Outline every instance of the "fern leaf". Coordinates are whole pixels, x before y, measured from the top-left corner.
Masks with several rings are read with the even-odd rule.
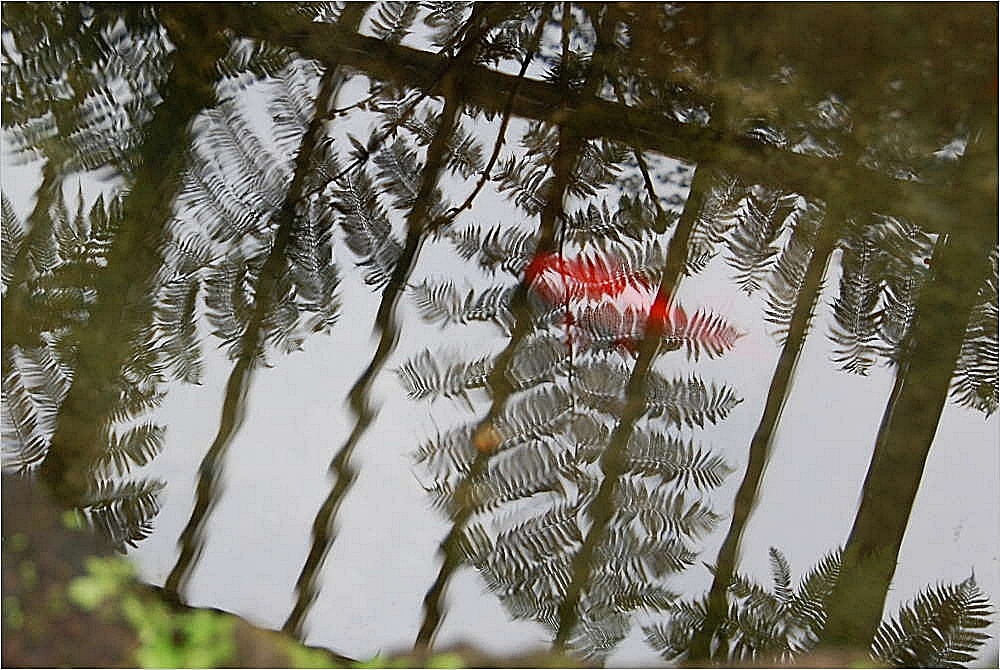
[[[334,207],[343,214],[342,225],[346,235],[346,242],[350,250],[359,257],[359,265],[365,269],[365,282],[377,289],[384,287],[389,281],[402,253],[402,245],[393,234],[391,225],[385,211],[379,203],[378,195],[370,178],[363,169],[345,177],[333,191]]]
[[[652,417],[661,417],[678,426],[694,426],[703,427],[706,421],[714,424],[725,419],[733,409],[742,402],[731,387],[708,384],[693,376],[687,379],[677,378],[668,380],[658,375],[650,374],[646,405],[648,415]]]
[[[478,321],[493,322],[508,334],[513,326],[513,316],[509,305],[515,288],[500,286],[493,286],[480,293],[470,288],[462,295],[452,281],[433,282],[426,278],[423,282],[410,288],[422,318],[431,323],[437,323],[443,326],[454,324],[462,324]]]
[[[646,430],[637,430],[632,435],[628,449],[628,466],[630,471],[644,475],[658,475],[664,481],[675,481],[680,486],[685,488],[692,486],[701,491],[720,486],[724,479],[734,471],[721,456],[696,448],[692,442]]]
[[[420,4],[415,2],[393,1],[384,1],[377,5],[375,14],[370,19],[371,29],[375,37],[393,44],[399,44],[410,31],[420,8]]]
[[[722,316],[701,308],[689,318],[681,308],[675,307],[664,329],[663,340],[667,351],[684,347],[688,358],[697,361],[703,355],[712,358],[720,357],[733,348],[735,343],[746,334],[732,325]]]
[[[485,387],[491,367],[490,356],[483,356],[471,362],[455,362],[440,366],[428,349],[402,364],[396,371],[408,394],[413,400],[434,399],[438,397],[461,398],[471,405],[467,391],[471,389]]]
[[[875,362],[879,352],[876,340],[882,315],[878,307],[881,285],[881,278],[886,261],[877,244],[870,236],[857,233],[846,240],[841,260],[842,274],[839,294],[833,305],[834,319],[829,337],[838,345],[833,358],[845,371],[865,375]]]
[[[1,277],[5,291],[13,276],[13,263],[19,252],[24,240],[24,226],[17,216],[13,206],[6,194],[2,194],[2,215],[0,215],[0,232],[2,236],[0,243],[3,249],[2,260],[2,272]]]
[[[1000,356],[1000,345],[998,341],[998,325],[1000,321],[1000,311],[998,303],[998,250],[993,250],[990,257],[993,272],[979,292],[979,301],[971,315],[952,381],[951,398],[962,405],[982,412],[988,417],[995,411],[1000,401],[998,377],[998,360]]]
[[[940,585],[923,590],[912,602],[903,605],[896,616],[882,624],[877,631],[872,646],[873,655],[878,659],[898,667],[963,667],[964,663],[974,660],[976,653],[989,637],[985,632],[978,632],[990,625],[993,612],[988,600],[976,584],[974,577],[970,577],[958,585]]]
[[[734,278],[741,289],[749,295],[761,287],[764,277],[774,264],[779,250],[776,244],[784,223],[793,209],[793,204],[780,193],[761,189],[751,189],[746,206],[738,223],[729,238],[730,248],[729,264],[736,271]]]
[[[168,282],[158,291],[155,299],[154,316],[155,327],[160,336],[157,347],[164,357],[165,362],[176,378],[187,383],[195,384],[200,383],[203,367],[200,344],[197,331],[197,302],[200,286],[197,275],[193,274],[179,277]]]
[[[120,483],[104,481],[98,482],[80,503],[84,516],[91,526],[122,551],[125,545],[134,547],[153,532],[152,520],[159,512],[159,495],[164,487],[163,482],[152,480],[137,480]]]
[[[145,423],[132,428],[122,434],[108,433],[107,444],[100,458],[95,464],[95,468],[123,476],[129,472],[132,466],[143,466],[150,462],[162,451],[165,428],[151,423]]]

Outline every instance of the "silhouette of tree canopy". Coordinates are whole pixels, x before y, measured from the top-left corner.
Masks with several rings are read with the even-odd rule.
[[[331,490],[317,512],[285,629],[301,637],[355,472],[350,458],[379,414],[371,390],[407,330],[399,311],[412,307],[424,322],[452,333],[495,331],[501,349],[429,349],[397,364],[398,379],[413,400],[455,399],[476,415],[414,447],[427,490],[453,525],[441,543],[441,570],[426,596],[418,646],[430,646],[443,616],[447,583],[461,564],[472,564],[512,615],[548,625],[555,645],[601,659],[625,636],[636,611],[668,613],[668,624],[646,630],[656,650],[695,661],[784,660],[820,644],[853,644],[893,664],[959,664],[972,659],[989,609],[974,580],[926,589],[894,619],[878,625],[926,458],[946,399],[990,417],[998,406],[996,171],[996,16],[983,5],[811,5],[700,3],[502,3],[381,1],[360,3],[166,4],[18,3],[4,8],[2,50],[5,160],[38,167],[36,196],[27,215],[5,193],[2,204],[4,468],[37,477],[121,547],[152,533],[162,482],[134,477],[163,447],[166,428],[141,417],[161,403],[170,382],[201,383],[205,343],[223,348],[233,362],[215,439],[201,464],[196,498],[166,590],[178,597],[197,563],[229,444],[239,429],[255,370],[338,326],[341,273],[354,273],[378,296],[373,359],[345,394],[354,424],[330,454]],[[861,376],[886,363],[895,374],[851,536],[793,589],[787,560],[772,550],[775,587],[769,592],[739,574],[738,553],[806,339],[820,314],[832,364]],[[736,468],[697,438],[703,428],[726,420],[748,393],[701,371],[739,346],[742,329],[708,300],[682,293],[683,282],[722,263],[736,290],[756,299],[781,348],[731,513],[707,497]],[[702,537],[728,516],[730,523],[706,598],[692,602],[670,591],[670,576],[696,563]],[[416,272],[428,248],[450,254],[449,274]],[[517,214],[501,222],[477,207],[503,197]],[[819,301],[826,284],[836,285],[832,304]]]

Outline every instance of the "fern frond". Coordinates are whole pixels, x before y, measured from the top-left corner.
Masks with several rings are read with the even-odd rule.
[[[692,486],[701,491],[720,486],[724,479],[734,471],[721,456],[694,446],[693,442],[647,430],[637,430],[632,435],[628,448],[628,466],[630,471],[646,475],[657,475],[664,481],[675,481],[681,487],[686,488]]]
[[[509,191],[516,205],[522,209],[529,215],[537,215],[545,207],[545,198],[549,188],[548,168],[544,165],[537,166],[530,156],[519,158],[512,155],[498,162],[497,170],[493,176],[493,180],[498,182],[497,190],[502,193]]]
[[[384,209],[379,202],[378,195],[370,178],[364,170],[359,170],[344,177],[333,191],[333,206],[343,214],[342,225],[345,232],[347,245],[352,252],[359,257],[359,265],[365,269],[365,282],[377,289],[384,287],[389,281],[402,253],[402,245],[393,234],[391,224]]]
[[[679,427],[686,426],[703,428],[706,421],[714,424],[725,419],[733,409],[743,401],[730,386],[709,384],[693,376],[687,379],[679,378],[668,380],[657,374],[650,374],[646,403],[648,416],[661,417]]]
[[[694,274],[698,267],[703,267],[705,257],[710,258],[715,255],[714,247],[723,241],[728,233],[738,222],[742,202],[748,191],[736,178],[725,175],[719,175],[706,196],[691,234],[687,265],[690,274]]]
[[[429,474],[435,481],[439,482],[467,474],[478,453],[473,445],[473,426],[465,425],[452,429],[421,444],[413,455],[414,462]]]
[[[203,367],[200,342],[197,331],[197,301],[201,284],[196,273],[173,279],[160,288],[155,297],[154,316],[154,327],[159,335],[157,347],[164,357],[164,361],[176,378],[187,383],[200,384]]]
[[[420,3],[400,1],[384,1],[378,3],[375,13],[370,17],[371,29],[375,37],[393,44],[399,44],[409,32],[420,10]]]
[[[670,610],[666,622],[649,625],[642,627],[647,643],[667,661],[672,662],[678,660],[687,654],[693,635],[704,624],[707,614],[707,597],[696,600],[676,602]]]
[[[152,520],[160,512],[159,496],[164,487],[162,482],[154,480],[137,480],[124,482],[98,481],[79,503],[85,518],[92,527],[103,535],[120,550],[124,550],[124,544],[134,547],[153,532]]]
[[[799,649],[804,651],[812,648],[818,641],[818,635],[825,625],[828,600],[832,593],[840,573],[842,550],[837,549],[820,560],[801,580],[789,602],[786,611],[788,621],[803,631],[804,639],[799,642]]]
[[[205,299],[208,320],[214,328],[213,334],[220,338],[225,346],[231,346],[230,355],[235,357],[241,353],[237,351],[238,343],[251,319],[253,310],[253,284],[247,263],[240,255],[232,255],[207,273],[204,284],[206,294]]]
[[[1000,356],[1000,344],[998,340],[998,327],[1000,323],[1000,305],[998,301],[998,253],[995,248],[990,255],[992,273],[979,291],[979,300],[970,317],[952,381],[951,396],[955,402],[982,412],[988,417],[996,410],[1000,401],[998,377],[998,360]]]
[[[95,463],[94,467],[98,470],[123,476],[129,472],[133,466],[143,466],[152,461],[161,451],[166,430],[164,427],[148,423],[144,423],[133,427],[121,434],[109,432],[104,450],[100,457]]]
[[[552,385],[545,385],[535,387],[513,397],[497,421],[497,427],[504,439],[502,449],[533,439],[543,439],[560,433],[562,425],[570,418],[569,414],[573,407],[573,400],[567,390],[560,386]]]
[[[896,616],[880,625],[872,644],[872,652],[876,659],[898,667],[941,667],[956,668],[975,659],[977,651],[990,636],[981,630],[990,625],[993,612],[989,602],[972,577],[957,585],[940,585],[923,590],[914,600],[902,606]]]
[[[474,289],[470,288],[462,295],[457,287],[449,280],[434,282],[428,278],[410,289],[422,318],[431,323],[437,323],[443,326],[481,321],[492,322],[508,333],[514,325],[510,303],[515,288],[500,285],[491,287],[479,293]]]
[[[469,362],[456,362],[440,365],[428,349],[424,351],[402,364],[396,371],[409,396],[414,400],[433,399],[440,397],[464,399],[471,407],[471,402],[468,396],[468,389],[484,388],[492,366],[490,356],[486,355]]]
[[[0,276],[5,291],[13,276],[13,265],[23,243],[25,229],[6,194],[2,194],[2,215],[0,215],[0,235],[0,245],[3,249],[2,258],[2,272]]]
[[[787,243],[780,251],[775,261],[773,271],[767,276],[765,320],[777,326],[775,333],[782,343],[799,297],[807,268],[811,259],[817,234],[824,223],[824,209],[810,205],[797,216],[789,217],[791,224],[791,232]],[[833,225],[832,221],[824,225]]]
[[[773,266],[780,250],[776,243],[783,229],[785,221],[793,211],[794,205],[782,192],[755,188],[750,191],[737,225],[728,238],[730,255],[727,261],[735,271],[734,278],[741,289],[749,295],[761,287],[765,277]]]
[[[734,347],[737,340],[744,336],[745,332],[739,330],[729,323],[725,317],[705,309],[699,309],[689,318],[681,307],[675,307],[664,329],[663,340],[667,351],[684,347],[688,358],[697,361],[702,354],[710,358],[716,358],[722,356]]]
[[[525,339],[515,351],[513,358],[505,374],[514,384],[516,388],[525,388],[545,382],[555,381],[570,366],[568,344],[561,338],[551,333],[542,331],[534,334]]]
[[[506,227],[501,226],[493,227],[485,233],[477,225],[462,229],[447,228],[444,233],[453,244],[460,257],[466,260],[477,258],[480,267],[492,273],[500,269],[518,276],[532,259],[537,235],[534,231],[525,231],[516,226]]]
[[[791,600],[793,594],[791,583],[791,570],[787,560],[783,553],[774,546],[769,549],[769,560],[772,577],[774,584],[774,593],[779,603],[786,604]]]
[[[426,11],[423,20],[424,24],[433,30],[430,37],[432,44],[443,49],[456,48],[456,36],[461,34],[461,29],[465,24],[473,3],[464,1],[456,2],[449,0],[433,0],[422,3]]]
[[[636,518],[648,535],[655,539],[668,538],[681,538],[696,539],[702,537],[712,530],[721,518],[714,511],[700,500],[692,500],[671,486],[660,483],[648,489],[644,483],[633,478],[624,478],[615,489],[615,506],[617,519],[624,524]]]
[[[886,259],[871,236],[863,233],[856,233],[845,240],[841,262],[842,272],[839,294],[833,305],[834,320],[829,337],[837,344],[833,358],[845,371],[865,375],[875,362],[879,352],[877,339],[882,313],[878,308],[881,286],[881,281]]]

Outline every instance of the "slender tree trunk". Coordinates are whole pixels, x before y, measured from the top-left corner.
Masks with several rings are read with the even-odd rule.
[[[840,212],[828,211],[818,233],[816,243],[802,282],[795,307],[789,323],[789,330],[772,378],[761,419],[749,447],[747,468],[735,499],[732,521],[717,558],[712,586],[709,591],[707,612],[705,622],[692,639],[688,659],[693,662],[706,661],[714,655],[725,656],[725,650],[720,650],[721,654],[713,654],[712,645],[713,637],[727,615],[729,606],[726,594],[736,570],[741,539],[748,520],[754,508],[780,416],[788,396],[797,360],[803,347],[828,262],[838,237]]]
[[[274,217],[277,228],[273,243],[261,270],[255,292],[253,313],[240,339],[240,354],[228,379],[219,430],[200,466],[194,509],[178,541],[180,554],[164,585],[165,592],[177,601],[202,552],[204,541],[204,526],[220,494],[219,481],[224,457],[243,420],[247,395],[265,336],[265,322],[274,306],[280,281],[287,267],[286,252],[291,241],[297,206],[303,197],[311,161],[324,129],[324,124],[335,93],[337,72],[329,69],[323,76],[317,96],[314,115],[302,138],[294,166],[294,172],[281,208]]]
[[[920,481],[946,399],[954,370],[979,289],[990,272],[989,254],[997,245],[996,119],[988,128],[989,139],[970,150],[949,202],[944,202],[938,213],[950,217],[951,233],[938,243],[931,264],[933,277],[922,290],[910,336],[910,354],[902,361],[881,425],[862,493],[861,502],[844,552],[840,578],[831,598],[826,626],[821,636],[821,644],[867,651],[877,629]]]
[[[162,262],[159,251],[160,238],[171,215],[178,182],[176,176],[182,167],[190,124],[197,113],[214,102],[214,63],[225,54],[228,44],[214,26],[196,25],[182,6],[162,7],[159,14],[176,48],[172,70],[163,91],[163,101],[147,126],[135,183],[125,203],[125,220],[109,251],[107,266],[96,281],[97,301],[87,328],[81,331],[74,380],[62,405],[56,430],[39,474],[60,501],[75,505],[85,494],[91,481],[89,466],[97,458],[105,423],[118,402],[118,379],[132,352],[132,336],[144,326],[152,309],[146,292]]]
[[[566,648],[574,627],[579,620],[579,605],[590,581],[596,551],[604,539],[609,525],[614,515],[613,501],[615,488],[626,467],[625,452],[635,424],[645,409],[646,389],[649,373],[660,349],[664,325],[657,319],[649,319],[646,331],[640,344],[637,360],[625,388],[626,403],[621,416],[600,459],[600,465],[603,477],[597,494],[588,508],[592,522],[585,536],[583,545],[571,564],[571,581],[567,589],[567,594],[558,611],[559,624],[552,648],[560,651]],[[711,167],[702,164],[696,170],[684,210],[671,239],[660,284],[650,313],[669,314],[686,264],[690,237],[705,200],[711,180]]]
[[[326,556],[336,537],[335,520],[339,509],[357,474],[349,461],[354,450],[374,420],[377,413],[369,398],[371,386],[395,349],[400,331],[396,310],[399,299],[415,266],[427,235],[435,230],[437,222],[429,220],[430,198],[446,163],[447,142],[459,122],[462,79],[475,54],[479,40],[490,28],[486,14],[487,5],[476,6],[469,20],[469,30],[457,54],[437,69],[444,100],[440,125],[427,149],[427,157],[416,199],[406,218],[407,235],[401,256],[382,297],[376,317],[375,329],[379,336],[379,342],[371,362],[352,387],[348,396],[348,404],[355,416],[355,424],[346,441],[335,453],[329,467],[335,482],[314,518],[310,550],[295,585],[296,601],[281,630],[300,639],[304,637],[304,623],[318,594],[318,579]]]

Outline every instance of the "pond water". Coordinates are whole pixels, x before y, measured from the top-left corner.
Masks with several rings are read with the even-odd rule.
[[[357,659],[419,646],[466,644],[498,656],[552,647],[610,667],[781,661],[839,647],[895,665],[997,664],[995,597],[1000,592],[997,340],[997,19],[993,5],[849,4],[376,3],[178,6],[7,5],[3,21],[3,366],[5,470],[34,479],[126,551],[144,579],[191,605],[219,608]]]

